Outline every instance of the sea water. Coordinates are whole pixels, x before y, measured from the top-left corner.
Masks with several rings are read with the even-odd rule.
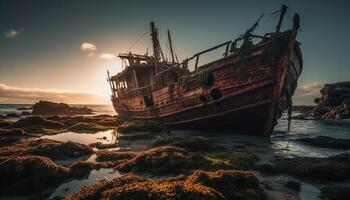
[[[350,139],[350,120],[292,120],[290,131],[287,131],[287,116],[283,115],[274,130],[273,134],[269,137],[263,137],[254,135],[242,134],[232,131],[232,133],[224,133],[219,130],[211,131],[200,131],[173,130],[171,134],[188,134],[215,137],[231,145],[242,145],[257,154],[260,159],[259,163],[269,163],[275,156],[290,157],[304,156],[315,157],[327,157],[346,152],[350,154],[350,151],[338,150],[316,147],[301,143],[296,140],[300,138],[323,136],[328,136],[336,138],[341,138]],[[67,195],[79,190],[82,186],[91,184],[103,178],[109,179],[120,176],[119,172],[109,169],[102,169],[98,170],[93,170],[88,177],[67,181],[54,190],[51,197]],[[94,134],[84,133],[65,132],[55,135],[42,137],[61,141],[71,141],[86,144],[90,144],[95,142],[110,143],[114,143],[118,140],[116,130],[102,131]],[[255,172],[261,182],[268,182],[274,186],[277,190],[273,191],[268,191],[269,199],[278,199],[282,196],[288,194],[288,191],[284,191],[283,186],[286,180],[295,179],[287,175],[271,176],[262,176],[259,172]],[[326,183],[318,184],[305,182],[301,180],[295,180],[301,183],[299,198],[304,200],[315,199],[319,199],[321,186],[336,185],[333,183]],[[112,105],[80,105],[89,107],[96,111],[96,114],[106,114],[115,115]],[[23,111],[16,110],[21,107],[27,107],[31,105],[22,104],[20,105],[0,105],[0,114],[5,115],[9,113],[19,113]],[[92,155],[87,161],[94,161],[95,155]],[[349,187],[350,183],[342,183]],[[132,143],[129,147],[133,148]],[[299,113],[293,113],[294,116]],[[281,192],[277,189],[281,188]]]

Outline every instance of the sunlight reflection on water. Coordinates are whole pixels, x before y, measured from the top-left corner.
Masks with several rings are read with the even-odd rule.
[[[85,133],[65,132],[54,135],[47,135],[40,137],[42,138],[55,140],[65,142],[70,141],[88,145],[89,144],[97,142],[102,142],[100,143],[106,144],[115,143],[117,139],[117,135],[116,130],[110,130],[106,131],[102,131],[97,133]]]

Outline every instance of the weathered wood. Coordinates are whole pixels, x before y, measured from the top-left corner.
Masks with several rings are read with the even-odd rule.
[[[259,36],[251,34],[258,24],[261,17],[254,25],[237,39],[244,40],[241,48],[235,47],[235,51],[230,52],[231,40],[195,54],[181,63],[175,62],[175,57],[172,47],[170,34],[168,30],[168,38],[171,50],[172,58],[171,63],[160,59],[160,49],[157,32],[152,22],[151,25],[154,57],[138,56],[133,54],[121,55],[123,59],[133,59],[133,65],[125,67],[123,71],[110,79],[124,88],[117,88],[118,98],[112,98],[113,106],[120,116],[144,120],[155,120],[165,125],[198,128],[216,128],[233,130],[263,135],[270,135],[282,111],[287,109],[289,105],[287,101],[294,93],[296,83],[301,72],[303,63],[299,44],[295,40],[299,24],[299,17],[295,16],[293,28],[284,32],[279,32],[286,8],[282,6],[280,19],[275,32]],[[225,46],[225,51],[222,57],[199,67],[199,59],[201,55],[219,48]],[[196,58],[193,72],[189,72],[187,62]],[[290,42],[275,44],[279,37],[289,37]],[[269,50],[275,45],[279,48],[278,54],[272,56]],[[140,80],[132,85],[125,85],[127,76],[129,79]],[[253,44],[251,38],[260,38],[259,43]],[[145,98],[152,102],[152,105],[146,105]],[[155,72],[148,75],[154,68]],[[147,62],[143,65],[141,61]]]

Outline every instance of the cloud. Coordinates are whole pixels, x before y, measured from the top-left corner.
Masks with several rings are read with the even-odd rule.
[[[91,43],[85,42],[81,44],[81,50],[86,51],[95,51],[97,49],[96,45]]]
[[[100,56],[100,58],[110,60],[115,58],[117,57],[113,54],[109,53],[104,53],[100,54],[99,58]]]
[[[11,29],[7,31],[4,33],[5,37],[10,38],[14,38],[16,37],[24,31],[24,29],[22,28],[18,28],[20,29]]]
[[[97,94],[79,91],[75,91],[63,90],[52,89],[46,90],[47,89],[29,88],[22,88],[9,86],[4,84],[0,83],[0,103],[18,103],[18,104],[22,103],[26,104],[27,103],[34,103],[40,100],[45,100],[58,102],[62,102],[70,104],[108,104],[109,102],[108,98],[101,96]]]
[[[296,105],[310,105],[314,104],[314,98],[319,97],[321,96],[320,91],[324,84],[318,82],[314,82],[312,83],[307,83],[298,87],[295,92],[294,96],[293,97],[293,101],[294,101]]]

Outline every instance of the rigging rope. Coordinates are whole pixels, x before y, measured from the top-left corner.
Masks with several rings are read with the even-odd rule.
[[[143,40],[143,38],[146,34],[150,32],[150,30],[148,30],[142,34],[128,49],[127,52],[129,52],[142,38]]]

